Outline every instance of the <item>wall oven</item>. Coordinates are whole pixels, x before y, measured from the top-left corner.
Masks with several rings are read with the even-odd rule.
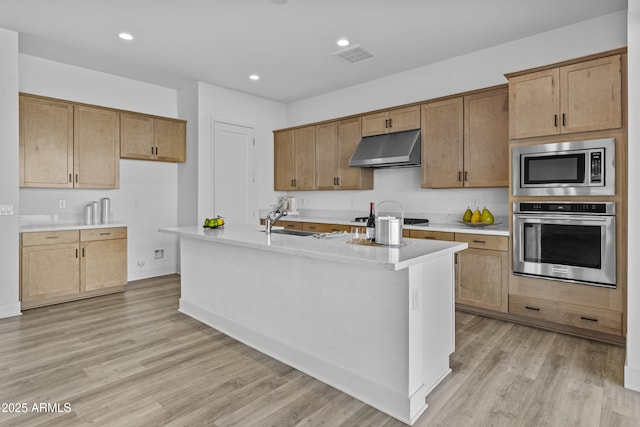
[[[513,202],[513,270],[514,274],[614,288],[616,287],[616,247],[615,202]]]
[[[615,195],[615,139],[610,138],[512,147],[512,179],[514,196],[547,196],[604,195]]]

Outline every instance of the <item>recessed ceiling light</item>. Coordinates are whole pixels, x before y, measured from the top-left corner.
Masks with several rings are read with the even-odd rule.
[[[129,40],[133,40],[133,36],[131,34],[124,32],[122,32],[118,34],[118,37],[124,40],[131,41]]]
[[[342,38],[344,39],[340,39],[337,41],[337,45],[341,47],[345,47],[349,45],[350,43],[348,39]]]
[[[249,79],[256,81],[260,79],[260,76],[256,74],[251,74],[249,77]]]

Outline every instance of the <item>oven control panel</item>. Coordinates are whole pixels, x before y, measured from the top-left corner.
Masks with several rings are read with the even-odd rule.
[[[615,203],[611,202],[592,203],[584,202],[514,202],[514,212],[519,213],[535,212],[546,213],[570,213],[589,214],[612,215],[615,213]]]

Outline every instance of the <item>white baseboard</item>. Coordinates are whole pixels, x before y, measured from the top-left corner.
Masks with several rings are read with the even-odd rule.
[[[10,303],[0,304],[0,318],[4,318],[16,316],[21,315],[21,308],[20,301]]]
[[[624,373],[624,386],[625,388],[640,392],[640,368],[636,367],[630,366],[625,362]]]

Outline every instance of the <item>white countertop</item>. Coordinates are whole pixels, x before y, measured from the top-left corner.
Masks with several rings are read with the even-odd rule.
[[[501,221],[502,223],[488,226],[473,226],[455,222],[446,222],[441,223],[435,222],[430,222],[424,225],[404,225],[403,229],[432,231],[449,232],[477,234],[505,236],[509,236],[509,223]],[[365,226],[365,223],[346,220],[342,220],[334,218],[314,217],[306,217],[291,216],[283,217],[280,221],[310,222],[358,226]]]
[[[59,231],[69,230],[86,229],[111,228],[120,227],[126,227],[126,224],[118,223],[110,223],[106,224],[97,224],[93,225],[77,224],[42,224],[20,225],[20,232],[36,232]]]
[[[264,234],[264,227],[251,224],[225,224],[225,226],[215,229],[205,229],[200,226],[193,226],[160,228],[158,231],[177,235],[182,237],[205,240],[210,242],[234,245],[270,251],[345,263],[364,265],[383,268],[396,271],[424,262],[430,258],[447,252],[452,253],[468,248],[467,243],[403,238],[403,243],[400,247],[374,246],[353,244],[349,242],[352,236],[346,233],[338,237],[324,238],[316,238],[312,236],[297,236],[274,233],[270,235]]]

